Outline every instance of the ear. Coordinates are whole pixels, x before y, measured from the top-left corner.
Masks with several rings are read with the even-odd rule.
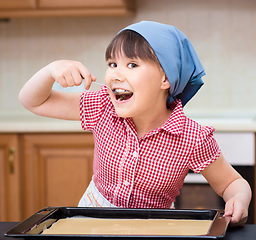
[[[170,88],[170,84],[168,79],[166,75],[164,75],[164,76],[161,87],[163,89],[169,89]]]

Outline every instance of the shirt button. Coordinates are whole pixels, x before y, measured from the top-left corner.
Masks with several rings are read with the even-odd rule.
[[[135,150],[133,153],[133,157],[137,157],[138,155],[138,154]]]
[[[130,185],[128,181],[125,180],[123,183],[125,186],[129,186]]]

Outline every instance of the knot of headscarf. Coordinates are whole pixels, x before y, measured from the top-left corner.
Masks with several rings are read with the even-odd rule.
[[[138,33],[147,40],[154,51],[170,83],[169,95],[167,99],[167,104],[173,102],[176,98],[180,98],[183,106],[193,97],[203,84],[201,77],[205,75],[204,69],[189,39],[179,30],[173,26],[151,21],[141,21],[141,22],[133,24],[121,30],[132,30]]]

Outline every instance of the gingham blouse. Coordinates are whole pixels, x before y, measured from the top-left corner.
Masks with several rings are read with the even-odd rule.
[[[201,171],[219,157],[221,151],[213,136],[214,127],[203,127],[185,116],[182,107],[180,100],[173,101],[171,108],[173,111],[169,119],[164,123],[162,127],[154,130],[139,139],[138,138],[134,124],[131,118],[122,118],[117,115],[109,98],[106,88],[102,87],[101,91],[87,91],[82,93],[80,100],[80,112],[82,129],[93,131],[95,144],[93,168],[94,173],[93,180],[100,193],[111,203],[118,207],[131,208],[170,208],[172,203],[178,195],[189,169],[197,173]]]

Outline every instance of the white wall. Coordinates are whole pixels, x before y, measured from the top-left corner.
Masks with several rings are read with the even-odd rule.
[[[78,18],[12,19],[8,23],[0,22],[0,117],[9,117],[13,114],[26,114],[17,99],[18,92],[25,82],[39,69],[50,62],[57,59],[71,59],[83,62],[93,74],[97,76],[99,81],[103,82],[106,65],[104,58],[104,51],[108,43],[117,32],[128,24],[142,20],[151,20],[174,25],[186,34],[191,40],[206,70],[207,75],[203,78],[205,85],[185,108],[185,112],[192,117],[210,117],[214,116],[249,117],[256,115],[256,5],[256,0],[137,0],[137,13],[134,17]]]

